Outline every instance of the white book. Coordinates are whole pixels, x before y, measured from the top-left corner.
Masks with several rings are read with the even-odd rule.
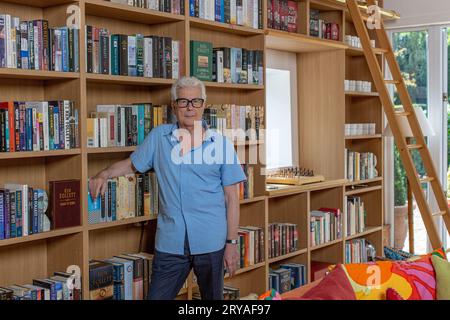
[[[223,56],[224,52],[221,50],[216,52],[217,74],[217,82],[222,83],[224,82],[223,61],[224,57]]]
[[[240,25],[247,26],[248,12],[248,1],[246,0],[242,0],[242,6],[241,8],[242,12],[241,21]],[[239,25],[239,22],[238,23]]]
[[[29,232],[29,222],[30,224],[28,210],[29,210],[28,199],[28,185],[16,184],[8,183],[4,185],[4,188],[14,192],[17,191],[22,191],[22,205],[21,203],[22,209],[22,235],[24,236],[28,236]]]
[[[153,40],[151,37],[148,37],[144,38],[144,77],[147,77],[152,78],[153,76]],[[172,41],[172,45],[174,42],[176,41]]]
[[[209,0],[211,1],[206,1],[207,5],[208,3],[208,15],[207,20],[214,21],[215,21],[215,1]]]
[[[259,1],[257,0],[253,0],[253,28],[258,29],[259,23]]]
[[[237,24],[237,13],[236,0],[230,0],[230,24]]]
[[[175,79],[179,79],[180,75],[180,67],[179,62],[180,64],[179,57],[179,50],[180,42],[176,40],[173,40],[172,43],[172,78]]]
[[[39,32],[37,24],[36,26],[33,26],[33,30],[34,34],[33,36],[34,40],[34,45],[35,63],[35,70],[40,70],[41,66],[40,65],[40,53],[41,53],[39,49]],[[60,71],[59,69],[58,71]]]
[[[48,102],[44,101],[45,102],[40,102],[37,108],[39,113],[42,115],[43,133],[43,144],[44,142],[43,149],[46,151],[50,150],[49,145],[49,129],[48,108]]]
[[[253,7],[253,0],[243,0],[247,2],[247,6],[246,7],[247,9],[245,23],[246,26],[251,27],[253,26],[253,18],[254,20],[253,12],[254,8]]]
[[[20,21],[18,17],[12,17],[11,33],[12,53],[12,66],[13,68],[17,68],[17,62],[18,56],[21,53],[17,51],[17,37],[21,38],[20,37],[20,32],[18,35],[18,33],[20,26]]]
[[[13,67],[12,60],[12,52],[13,48],[11,40],[11,16],[7,14],[5,16],[5,35],[6,51],[7,53],[6,58],[6,62],[7,68],[11,68]]]
[[[125,112],[125,107],[121,107],[121,139],[120,146],[126,146],[126,138],[127,140],[126,133],[126,129]]]
[[[236,6],[236,24],[239,25],[243,25],[243,7],[242,5],[240,6]]]
[[[40,151],[39,141],[39,130],[37,114],[36,106],[33,106],[32,110],[32,114],[33,142],[33,151]]]
[[[99,142],[99,131],[98,118],[94,118],[95,120],[93,122],[93,133],[94,131],[93,147],[96,148],[100,147]]]
[[[159,4],[157,0],[148,0],[147,5],[148,5],[148,9],[157,10],[159,9]]]
[[[136,36],[128,36],[128,75],[131,76],[136,76],[137,71],[136,68]]]
[[[199,0],[199,18],[203,19],[207,18],[205,16],[205,2],[209,0]]]
[[[70,101],[68,100],[64,100],[63,103],[64,131],[65,142],[64,140],[65,149],[70,149],[71,131],[69,120],[70,116]]]
[[[249,51],[247,51],[247,83],[249,84],[253,84],[253,65],[252,63],[248,63],[250,62],[248,58],[251,54],[254,57],[253,53]]]
[[[100,130],[100,147],[103,148],[107,147],[108,145],[108,133],[107,122],[107,118],[99,118]]]
[[[97,112],[102,113],[108,113],[108,119],[107,123],[108,133],[108,147],[112,147],[116,146],[117,140],[118,127],[117,124],[117,114],[118,106],[116,105],[97,105]],[[110,130],[112,126],[113,130]]]

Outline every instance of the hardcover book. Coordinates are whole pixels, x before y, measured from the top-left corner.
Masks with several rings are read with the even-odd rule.
[[[114,288],[113,265],[108,263],[96,261],[90,261],[89,266],[89,280],[90,300],[111,300],[113,297],[113,292]]]
[[[51,181],[50,183],[51,215],[52,228],[56,229],[77,226],[81,225],[80,206],[80,180],[63,180],[61,181]]]
[[[212,44],[208,42],[191,41],[191,76],[194,76],[203,81],[212,81]]]

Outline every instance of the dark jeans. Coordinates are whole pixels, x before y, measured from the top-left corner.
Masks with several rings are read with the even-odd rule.
[[[155,250],[150,287],[147,299],[152,300],[171,300],[175,299],[186,280],[193,267],[199,287],[202,300],[223,300],[223,281],[224,275],[223,264],[225,248],[215,252],[205,254],[191,255],[188,242],[186,236],[184,252],[184,255],[179,255],[166,253]]]

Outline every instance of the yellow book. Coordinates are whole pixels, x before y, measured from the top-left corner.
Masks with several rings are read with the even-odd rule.
[[[96,118],[88,118],[87,121],[87,147],[89,148],[93,148],[97,147],[96,143],[95,124],[97,120]]]

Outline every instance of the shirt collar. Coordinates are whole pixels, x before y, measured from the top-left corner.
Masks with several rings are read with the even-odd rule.
[[[167,128],[165,131],[165,135],[170,135],[170,137],[171,141],[175,142],[179,142],[175,134],[175,132],[179,127],[179,125],[178,120],[177,122],[172,124],[171,126],[167,126]],[[215,138],[214,131],[210,129],[206,121],[202,119],[202,126],[205,130],[205,136],[203,141],[210,141],[214,142],[216,137]]]

